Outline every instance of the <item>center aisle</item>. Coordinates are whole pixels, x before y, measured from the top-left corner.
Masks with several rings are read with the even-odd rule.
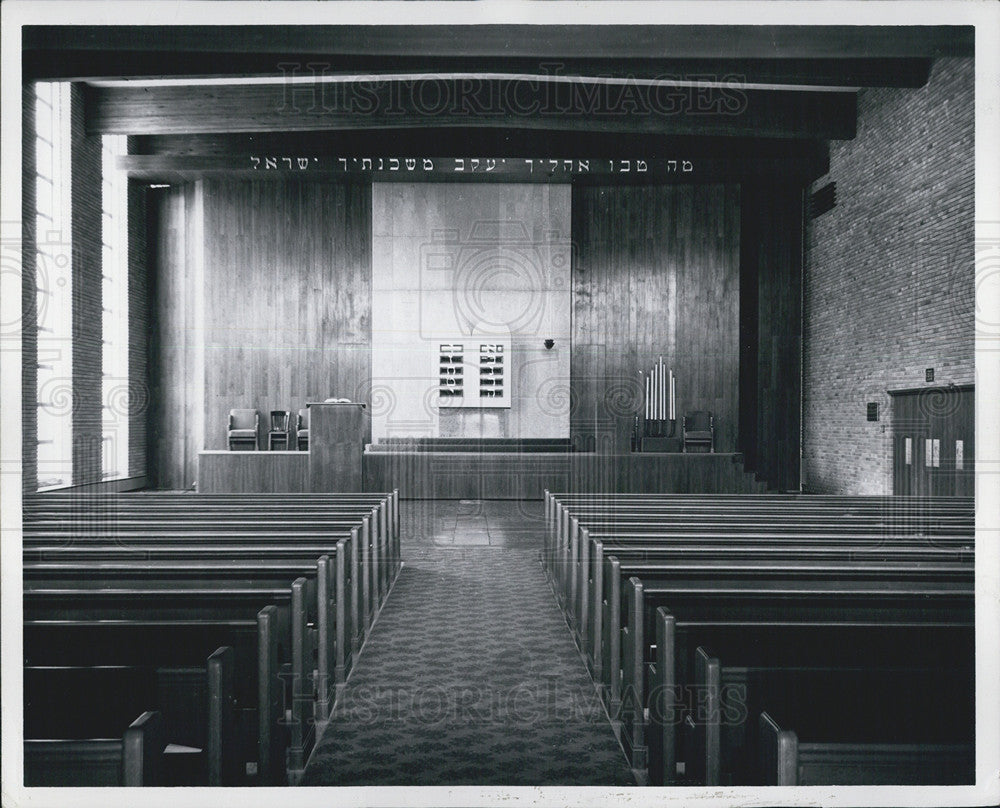
[[[474,785],[622,786],[636,784],[538,561],[542,527],[542,503],[462,502],[403,503],[403,568],[357,663],[335,714],[314,751],[301,782],[302,786]]]

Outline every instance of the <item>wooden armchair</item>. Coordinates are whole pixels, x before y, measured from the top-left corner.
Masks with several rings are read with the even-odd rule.
[[[237,446],[248,447],[255,451],[258,447],[259,415],[256,409],[232,409],[229,414],[227,435],[229,450],[235,450]]]
[[[714,417],[710,411],[692,411],[685,414],[683,420],[683,452],[702,452],[709,453],[714,452]]]

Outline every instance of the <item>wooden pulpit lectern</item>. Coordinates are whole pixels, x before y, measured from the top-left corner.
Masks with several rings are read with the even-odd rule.
[[[369,430],[370,416],[364,404],[358,403],[311,402],[306,404],[310,411],[309,458],[309,490],[313,492],[361,492],[363,488],[363,476],[362,467],[364,446]]]

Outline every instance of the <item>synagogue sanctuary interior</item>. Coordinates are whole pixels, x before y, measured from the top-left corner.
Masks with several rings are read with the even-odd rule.
[[[43,786],[590,786],[649,793],[666,787],[976,785],[975,27],[970,25],[533,25],[243,24],[26,25],[21,29],[21,501],[23,690],[20,775],[27,790]]]

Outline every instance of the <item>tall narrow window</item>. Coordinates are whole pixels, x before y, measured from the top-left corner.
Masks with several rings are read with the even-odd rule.
[[[72,268],[70,160],[71,150],[70,85],[63,83],[36,83],[35,114],[36,136],[36,293],[38,352],[37,396],[38,486],[40,490],[72,485],[73,388],[72,377]]]
[[[126,137],[122,135],[105,135],[102,140],[103,161],[102,204],[102,398],[103,479],[113,479],[128,476],[129,410],[128,341],[128,278],[127,176],[117,169],[117,157],[126,153]]]

